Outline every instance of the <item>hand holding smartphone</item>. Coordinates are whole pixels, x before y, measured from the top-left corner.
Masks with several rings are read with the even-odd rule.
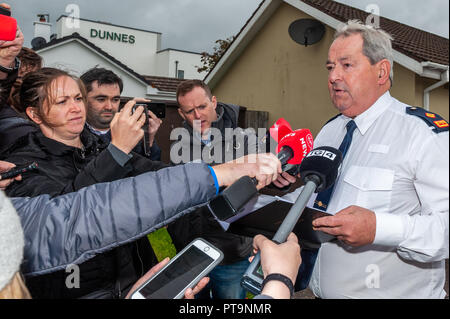
[[[223,253],[218,249],[203,239],[199,238],[192,242],[179,253],[163,268],[141,286],[131,295],[130,299],[181,299],[188,288],[194,288],[198,282],[210,272],[217,265],[223,260]]]

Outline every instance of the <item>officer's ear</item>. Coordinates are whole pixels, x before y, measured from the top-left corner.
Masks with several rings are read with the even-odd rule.
[[[378,83],[379,85],[383,85],[387,82],[389,81],[391,67],[390,63],[387,59],[383,59],[377,63],[378,71]]]
[[[43,122],[35,107],[27,107],[26,109],[26,113],[29,118],[34,122],[39,125]]]

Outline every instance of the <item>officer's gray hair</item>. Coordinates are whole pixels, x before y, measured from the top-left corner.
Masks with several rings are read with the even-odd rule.
[[[372,65],[384,59],[388,60],[391,66],[390,75],[391,87],[393,83],[393,63],[392,36],[383,30],[378,28],[374,28],[373,26],[364,24],[358,20],[350,20],[345,24],[343,24],[338,27],[334,36],[334,40],[341,36],[346,37],[355,34],[360,34],[363,39],[363,53],[369,60]]]

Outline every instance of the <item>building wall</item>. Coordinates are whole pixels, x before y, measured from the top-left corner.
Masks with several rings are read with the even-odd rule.
[[[156,66],[156,52],[160,50],[161,37],[160,33],[141,31],[128,28],[113,26],[107,24],[91,22],[91,21],[80,20],[80,28],[70,28],[70,19],[66,17],[61,17],[57,22],[57,34],[58,38],[70,35],[75,32],[79,33],[83,37],[87,39],[135,71],[140,74],[150,75],[155,74]],[[105,32],[109,32],[114,38],[105,37]],[[101,40],[100,35],[106,38]]]
[[[283,3],[231,67],[220,81],[213,89],[213,93],[221,101],[233,103],[244,106],[250,110],[265,111],[269,112],[268,126],[272,125],[278,118],[283,117],[290,122],[293,129],[304,128],[309,128],[315,136],[326,121],[338,113],[331,103],[327,87],[327,71],[325,67],[328,51],[335,30],[326,26],[326,33],[320,42],[307,47],[295,43],[288,34],[288,28],[291,23],[298,19],[311,17],[287,4]],[[417,82],[415,73],[395,63],[394,68],[394,85],[391,91],[392,95],[403,102],[417,105]],[[448,89],[435,92],[431,97],[431,110],[446,108],[448,113]]]
[[[169,51],[161,51],[156,54],[156,73],[153,75],[158,76],[169,77],[169,72],[168,68],[169,64]],[[173,75],[172,73],[172,77],[174,77]]]
[[[449,120],[449,88],[448,83],[430,92],[430,102],[429,104],[430,110],[441,115],[444,119]],[[423,105],[424,88],[425,89],[439,81],[437,80],[427,79],[416,76],[416,95],[415,104],[421,106]]]
[[[37,51],[43,58],[45,67],[53,67],[65,70],[74,75],[80,76],[89,69],[97,65],[111,70],[119,76],[124,81],[124,90],[122,94],[123,96],[136,97],[145,97],[147,88],[146,85],[139,83],[136,79],[120,69],[113,64],[108,62],[101,56],[89,49],[79,42],[74,41],[61,46],[54,47],[50,50]],[[68,56],[73,57],[78,57],[75,59],[66,60]]]
[[[206,72],[199,73],[197,70],[197,66],[201,66],[201,55],[192,53],[174,50],[168,50],[169,52],[168,73],[167,77],[178,77],[174,75],[176,70],[175,61],[179,61],[178,66],[178,70],[184,70],[184,79],[202,79],[206,74]]]
[[[269,111],[268,126],[272,125],[278,118],[283,117],[288,120],[294,129],[303,128],[309,128],[316,135],[324,123],[338,112],[330,104],[327,86],[327,71],[325,66],[329,44],[334,31],[327,27],[324,37],[319,43],[306,47],[299,45],[292,40],[288,33],[288,26],[294,21],[301,18],[308,18],[310,17],[287,4],[281,4],[279,8],[244,51],[227,73],[212,91],[220,101],[233,103],[247,107],[250,110]]]
[[[177,77],[176,72],[176,66],[175,61],[178,61],[178,70],[184,70],[184,79],[202,79],[206,75],[206,71],[201,73],[197,72],[197,66],[201,66],[201,56],[200,54],[170,49],[166,49],[157,53],[157,66],[156,70],[158,71],[157,76],[171,77],[173,78]]]
[[[205,73],[199,74],[196,70],[196,66],[201,65],[201,55],[193,53],[175,50],[166,50],[159,52],[161,49],[161,33],[149,32],[88,21],[80,20],[80,28],[76,28],[71,27],[72,19],[65,17],[61,17],[57,22],[56,28],[58,38],[70,35],[76,31],[82,36],[138,73],[144,75],[149,75],[169,77],[175,77],[175,61],[179,60],[179,69],[184,70],[186,79],[203,78]],[[105,32],[110,34],[105,35]]]

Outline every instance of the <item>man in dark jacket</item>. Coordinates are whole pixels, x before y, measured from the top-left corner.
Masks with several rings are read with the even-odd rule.
[[[110,124],[115,114],[119,110],[120,98],[123,88],[123,81],[112,71],[102,68],[95,67],[84,73],[80,78],[86,87],[87,95],[87,116],[86,127],[93,133],[101,137],[105,142],[111,142]],[[144,152],[143,140],[135,147],[133,151],[149,158],[155,161],[161,161],[161,151],[155,140],[155,136],[161,124],[161,120],[152,114],[149,118],[149,136],[150,154]]]
[[[201,80],[189,80],[181,83],[177,90],[177,99],[179,106],[179,114],[185,120],[184,127],[189,133],[189,139],[182,138],[173,144],[171,150],[171,161],[176,164],[200,160],[212,165],[235,159],[248,153],[256,153],[256,134],[242,131],[238,126],[239,107],[217,102],[216,97],[212,95],[208,87]],[[207,208],[203,207],[196,212],[181,218],[169,226],[168,230],[178,251],[184,247],[196,237],[202,237],[214,244],[224,252],[224,261],[210,273],[210,284],[196,297],[203,298],[208,298],[211,291],[213,298],[224,299],[245,299],[245,291],[240,285],[240,280],[249,264],[248,259],[252,249],[252,238],[226,233],[211,215]]]

